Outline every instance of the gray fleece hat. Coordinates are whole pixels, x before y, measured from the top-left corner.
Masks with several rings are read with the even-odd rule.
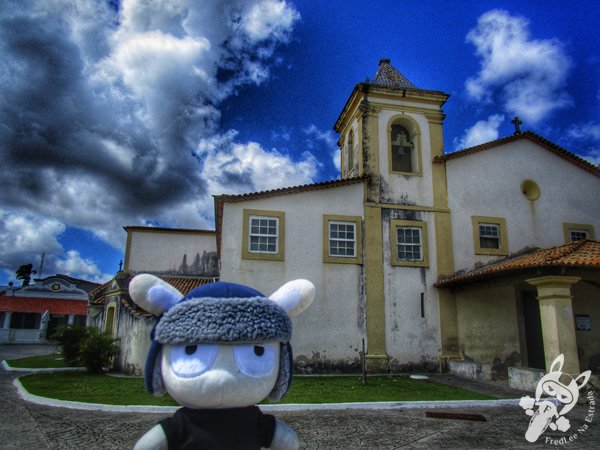
[[[213,343],[258,342],[277,339],[281,344],[279,374],[274,388],[268,398],[273,401],[281,399],[289,389],[292,373],[292,353],[290,344],[292,325],[287,312],[279,305],[254,289],[234,283],[218,282],[202,286],[191,291],[176,304],[164,312],[158,321],[152,333],[152,344],[146,361],[145,376],[146,387],[152,395],[161,395],[165,392],[160,371],[160,358],[162,345]]]

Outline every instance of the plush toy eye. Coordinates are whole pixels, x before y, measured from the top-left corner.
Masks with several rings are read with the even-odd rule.
[[[217,345],[213,344],[198,344],[200,345],[174,346],[170,347],[170,365],[172,370],[178,377],[187,378],[198,376],[211,368],[217,355],[218,349]]]
[[[271,373],[276,363],[276,349],[271,345],[242,344],[234,346],[234,354],[236,362],[240,371],[246,375],[253,377],[261,377]]]

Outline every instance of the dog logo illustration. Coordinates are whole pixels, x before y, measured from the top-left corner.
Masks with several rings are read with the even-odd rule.
[[[564,355],[560,354],[553,362],[549,372],[541,378],[536,387],[535,399],[528,396],[522,397],[519,404],[531,418],[525,437],[531,443],[536,442],[548,427],[554,431],[558,430],[562,432],[568,431],[571,426],[569,421],[565,416],[576,404],[579,397],[579,391],[590,379],[591,371],[584,372],[574,379],[561,371],[564,363]]]

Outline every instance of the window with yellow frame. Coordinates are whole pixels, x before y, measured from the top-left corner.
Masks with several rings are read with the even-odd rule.
[[[428,248],[428,242],[427,223],[420,221],[397,220],[393,218],[390,222],[391,252],[391,264],[394,266],[425,267],[429,267]]]
[[[242,259],[284,261],[285,230],[285,213],[280,211],[273,211],[244,209],[243,216]]]
[[[595,240],[595,234],[593,225],[589,224],[565,223],[563,225],[563,230],[565,239],[565,243],[569,243],[574,242],[581,240],[588,239]]]
[[[506,219],[498,217],[472,216],[473,235],[475,254],[482,255],[489,255],[504,256],[508,255],[508,241],[506,223]]]
[[[358,216],[332,215],[323,215],[323,261],[327,263],[358,264],[362,264],[362,218]]]

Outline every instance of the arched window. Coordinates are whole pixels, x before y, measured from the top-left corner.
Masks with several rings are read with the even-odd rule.
[[[106,311],[105,328],[105,330],[104,330],[106,334],[112,337],[114,336],[115,328],[114,326],[115,322],[115,317],[116,307],[114,304],[110,304],[112,305],[109,305]]]
[[[419,125],[414,119],[404,114],[391,117],[387,125],[388,141],[388,169],[390,173],[414,176],[422,176],[422,164],[420,136],[421,136]]]
[[[394,172],[414,172],[413,160],[414,148],[414,143],[411,141],[409,133],[407,129],[401,125],[397,124],[392,124],[390,137],[391,141],[391,170]]]
[[[354,135],[353,130],[350,130],[347,143],[348,151],[347,156],[348,154],[348,173],[350,174],[354,168],[355,165],[354,160]]]

